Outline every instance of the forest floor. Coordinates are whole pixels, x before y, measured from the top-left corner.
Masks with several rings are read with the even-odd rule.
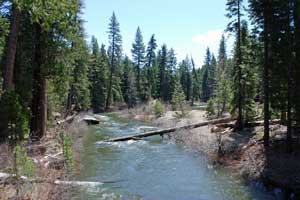
[[[74,161],[72,170],[74,174],[79,169],[80,159],[79,149],[81,144],[82,134],[87,127],[84,123],[78,123],[75,118],[71,124],[55,125],[47,131],[47,136],[40,141],[35,143],[24,142],[20,145],[26,150],[29,159],[34,162],[35,168],[33,178],[48,180],[44,182],[33,183],[21,180],[17,182],[12,178],[8,179],[0,178],[0,200],[15,200],[13,199],[31,200],[48,199],[46,200],[65,199],[71,199],[73,188],[70,186],[54,184],[54,181],[59,180],[73,180],[74,176],[72,174],[68,173],[66,168],[62,145],[60,141],[60,135],[62,131],[68,132],[72,139],[72,146]],[[6,144],[0,144],[0,165],[1,173],[12,173],[13,157],[12,149]],[[16,195],[16,190],[18,184],[19,186],[19,195]]]
[[[214,126],[206,126],[190,130],[180,130],[171,135],[171,139],[193,149],[206,154],[210,160],[214,165],[224,167],[241,177],[247,182],[254,181],[259,181],[265,183],[265,185],[271,188],[280,188],[284,189],[289,193],[297,193],[297,198],[300,190],[300,144],[296,142],[293,143],[294,150],[293,154],[286,154],[285,139],[286,127],[278,124],[270,126],[270,132],[271,144],[268,150],[265,149],[263,143],[263,126],[258,126],[250,128],[245,128],[243,131],[237,132],[230,128],[217,128]],[[157,118],[153,115],[149,105],[138,107],[130,110],[118,111],[119,116],[152,123],[157,126],[162,128],[166,128],[186,125],[207,120],[205,111],[197,110],[191,110],[187,116],[183,118],[177,118],[174,111],[166,111],[162,117]]]

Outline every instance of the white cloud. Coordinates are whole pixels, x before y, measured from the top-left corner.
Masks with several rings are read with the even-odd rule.
[[[199,44],[206,46],[211,46],[220,41],[221,37],[224,32],[223,30],[219,29],[215,30],[212,30],[205,33],[199,35],[193,36],[192,41]]]
[[[208,46],[213,54],[214,52],[215,56],[217,56],[220,42],[222,36],[224,33],[226,40],[227,52],[229,56],[233,45],[233,41],[231,37],[228,37],[228,34],[226,33],[221,29],[217,29],[215,30],[211,30],[201,34],[193,36],[192,38],[193,46],[192,48],[193,56],[198,58],[197,63],[198,67],[202,66],[203,64],[204,58],[206,54],[206,49]]]

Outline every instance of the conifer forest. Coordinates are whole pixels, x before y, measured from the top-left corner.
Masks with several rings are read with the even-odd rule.
[[[92,1],[78,0],[0,0],[0,199],[199,199],[300,199],[300,0],[225,0],[213,2],[224,6],[223,17],[229,23],[221,24],[224,30],[217,44],[219,49],[215,52],[211,46],[204,47],[206,54],[201,56],[187,52],[184,59],[176,53],[177,46],[163,42],[158,35],[169,27],[159,27],[153,30],[149,38],[144,37],[142,24],[136,24],[135,35],[128,36],[122,33],[122,19],[117,11],[112,10],[106,20],[105,34],[99,38],[90,34],[86,28],[85,7]],[[197,163],[200,157],[206,158],[200,161],[218,171],[217,178],[208,177],[212,170],[199,174],[205,167]],[[155,154],[150,149],[157,145],[160,151]],[[190,151],[196,151],[198,156],[192,160]],[[113,8],[118,1],[105,2]],[[99,189],[92,192],[85,187],[95,187]],[[128,38],[133,38],[130,46],[126,46]],[[235,184],[227,183],[233,175]],[[177,150],[183,146],[191,150]],[[167,1],[177,5],[179,1]],[[176,170],[174,175],[170,176],[172,169]],[[101,0],[98,4],[101,13]],[[117,141],[118,146],[111,144]]]

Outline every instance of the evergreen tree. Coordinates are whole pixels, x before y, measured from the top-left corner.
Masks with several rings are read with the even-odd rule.
[[[174,88],[172,94],[172,101],[171,99],[173,110],[178,111],[180,112],[175,112],[176,117],[183,117],[187,115],[187,112],[185,106],[185,102],[186,98],[179,80],[179,78],[177,75],[174,79]]]
[[[167,55],[167,61],[165,75],[166,88],[165,89],[165,101],[171,101],[172,97],[172,88],[174,88],[175,81],[175,77],[176,71],[177,61],[174,49],[171,48],[168,52]]]
[[[228,78],[229,78],[227,66],[226,41],[224,35],[223,34],[221,39],[219,47],[218,62],[216,73],[216,78],[217,82],[216,89],[216,101],[218,110],[217,115],[219,118],[225,112],[227,103],[229,98],[229,83]]]
[[[181,62],[178,67],[178,72],[181,85],[183,90],[186,97],[186,101],[189,101],[191,97],[192,89],[192,85],[191,69],[190,62],[188,57],[186,57],[186,59]]]
[[[108,74],[108,59],[106,53],[105,46],[103,45],[101,46],[101,50],[99,53],[99,48],[97,40],[95,37],[92,37],[91,46],[92,44],[92,52],[90,64],[90,69],[89,76],[91,84],[91,101],[92,107],[95,112],[99,112],[104,110],[106,101],[107,88]]]
[[[258,77],[257,73],[258,69],[257,70],[258,65],[256,61],[257,61],[258,56],[253,52],[257,50],[254,41],[250,38],[248,30],[247,22],[246,21],[242,21],[241,32],[241,37],[242,59],[241,67],[242,71],[242,76],[241,83],[242,87],[241,91],[243,96],[243,119],[247,122],[248,122],[254,119],[255,115],[255,103],[254,101],[258,86],[257,85],[258,81],[257,78]]]
[[[127,104],[128,108],[130,108],[134,107],[137,103],[138,96],[137,95],[135,79],[134,72],[134,68],[132,63],[127,56],[126,56],[123,62],[123,66],[124,70],[123,73],[122,86],[122,90],[124,97],[124,99]]]
[[[241,11],[242,9],[242,4],[243,0],[227,0],[227,17],[232,20],[228,25],[227,30],[236,34],[236,54],[235,71],[237,71],[237,75],[235,77],[236,80],[235,83],[237,86],[235,91],[234,89],[235,96],[237,96],[237,108],[238,112],[237,127],[239,129],[243,129],[243,121],[244,119],[242,118],[243,114],[242,105],[243,97],[241,91],[242,88],[241,83],[242,76],[241,67],[242,58],[241,45],[241,17],[243,16]]]
[[[140,27],[138,27],[136,32],[135,41],[132,46],[132,50],[133,61],[135,65],[136,71],[136,86],[139,98],[145,100],[145,95],[146,94],[142,95],[142,88],[143,90],[146,88],[141,87],[143,81],[141,79],[142,72],[145,60],[145,47],[143,41],[142,33],[141,32]]]
[[[90,107],[90,93],[89,89],[90,83],[88,79],[88,57],[89,57],[88,53],[88,49],[85,44],[86,43],[82,43],[83,46],[79,48],[80,47],[77,47],[79,51],[78,52],[77,56],[78,55],[77,59],[75,59],[73,75],[72,77],[73,79],[73,83],[71,83],[71,86],[74,93],[73,94],[73,102],[75,107],[73,108],[77,111],[87,111]]]
[[[294,31],[294,42],[295,62],[294,60],[295,66],[295,73],[294,77],[295,83],[295,114],[297,126],[300,127],[300,77],[299,79],[300,75],[300,1],[298,0],[293,0],[293,4],[292,2],[293,7],[293,11]]]
[[[13,2],[11,10],[12,9],[11,14],[12,12],[12,14],[10,18],[10,28],[7,45],[4,65],[3,70],[3,90],[15,89],[14,88],[13,78],[14,74],[15,60],[17,48],[19,30],[20,28],[20,19],[21,15],[20,10],[17,6],[21,6]],[[22,5],[21,1],[19,3]]]
[[[146,70],[147,84],[148,84],[147,87],[149,87],[144,90],[149,91],[150,91],[150,96],[155,97],[156,97],[156,93],[157,83],[156,79],[157,75],[157,67],[155,66],[156,62],[156,54],[155,52],[157,47],[156,40],[154,35],[152,35],[148,44],[146,55]]]
[[[200,87],[201,83],[200,84],[199,76],[195,67],[195,64],[193,58],[191,58],[192,68],[192,100],[191,105],[194,105],[194,101],[198,99],[199,101],[201,98],[201,91]]]
[[[202,88],[202,99],[205,103],[206,102],[212,97],[213,97],[213,90],[215,81],[214,80],[214,68],[216,64],[216,62],[215,57],[213,61],[212,58],[212,56],[209,48],[208,47],[206,51],[205,62],[203,68]]]
[[[108,50],[109,64],[110,70],[109,75],[109,79],[107,95],[106,102],[106,109],[108,109],[113,98],[114,96],[117,100],[118,99],[120,98],[120,80],[118,76],[118,69],[120,62],[122,54],[122,38],[120,32],[120,26],[115,15],[115,13],[114,12],[110,20],[108,34],[109,32],[109,46]]]
[[[167,87],[166,77],[167,61],[168,63],[167,56],[167,47],[165,44],[161,47],[163,48],[160,50],[158,62],[159,73],[158,80],[158,92],[156,92],[160,95],[158,97],[165,101],[167,101],[167,97],[166,90],[168,86]]]

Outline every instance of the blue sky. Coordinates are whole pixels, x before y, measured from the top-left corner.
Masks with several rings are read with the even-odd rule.
[[[88,40],[94,34],[100,43],[107,45],[107,32],[109,19],[114,11],[120,24],[123,41],[123,46],[124,54],[131,56],[132,43],[134,40],[136,30],[139,25],[141,28],[145,44],[147,44],[152,34],[155,34],[159,47],[165,42],[169,48],[174,48],[176,54],[179,62],[188,55],[192,55],[198,67],[202,66],[206,48],[208,45],[215,54],[217,53],[219,41],[228,21],[225,15],[225,8],[226,0],[85,0],[85,5],[84,14],[86,33]],[[228,40],[228,53],[231,54],[232,39]]]

